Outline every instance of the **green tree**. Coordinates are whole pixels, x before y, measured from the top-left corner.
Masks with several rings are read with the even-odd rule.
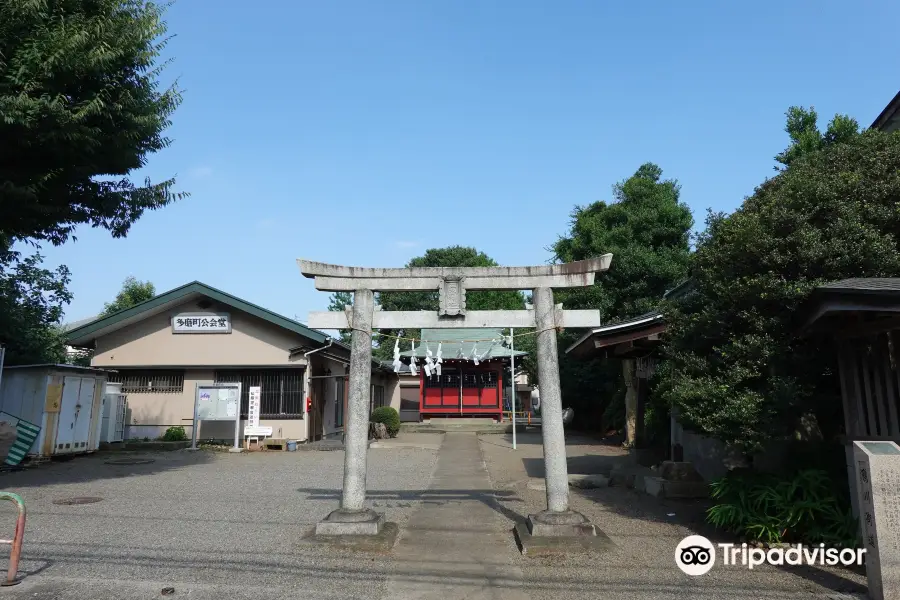
[[[613,322],[637,316],[657,308],[664,293],[687,276],[690,255],[689,232],[694,223],[689,207],[680,200],[680,188],[676,180],[663,178],[663,170],[652,162],[640,166],[633,175],[613,187],[614,203],[596,202],[590,205],[576,207],[572,214],[570,230],[552,246],[555,262],[570,262],[612,253],[613,257],[609,270],[597,276],[595,284],[589,288],[560,290],[555,300],[570,309],[599,309],[604,322]],[[584,332],[567,330],[559,338],[561,383],[564,403],[574,408],[579,422],[594,427],[600,424],[600,415],[606,410],[605,426],[619,426],[624,417],[624,385],[620,360],[575,360],[565,355],[565,349]],[[530,353],[524,364],[533,382],[537,382],[536,362],[533,350],[534,336],[526,336],[516,343]]]
[[[7,249],[0,251],[0,344],[6,347],[5,364],[63,363],[66,355],[60,326],[64,306],[70,302],[72,297],[67,288],[70,279],[68,269],[63,265],[52,271],[41,267],[42,258],[39,253],[24,257],[19,253]]]
[[[658,377],[658,391],[680,410],[685,424],[746,449],[753,449],[768,440],[792,434],[801,418],[812,414],[827,439],[837,433],[841,424],[839,390],[834,371],[835,355],[829,342],[796,336],[795,312],[816,285],[849,277],[895,277],[900,275],[900,211],[900,135],[867,130],[798,154],[791,149],[808,145],[802,136],[791,135],[792,145],[782,156],[796,155],[777,176],[765,182],[731,215],[711,214],[695,254],[693,268],[694,292],[667,307],[668,339],[665,349],[668,358]],[[789,129],[799,113],[799,109],[788,112]],[[840,123],[852,123],[852,119],[841,117]]]
[[[786,122],[785,131],[791,140],[787,149],[775,157],[776,161],[783,166],[775,166],[776,170],[787,168],[792,162],[800,157],[810,153],[819,151],[831,145],[847,141],[859,134],[859,126],[857,121],[845,115],[836,115],[829,123],[826,130],[822,132],[818,126],[818,115],[814,108],[792,107],[786,112]]]
[[[144,282],[137,280],[134,276],[129,276],[124,281],[121,289],[117,294],[113,302],[104,304],[104,309],[99,316],[107,316],[126,309],[153,298],[156,294],[155,287],[153,283],[149,281]]]
[[[330,296],[329,301],[328,310],[331,311],[343,312],[346,305],[352,305],[353,301],[353,296],[351,292],[335,292]],[[339,332],[340,339],[343,343],[348,344],[351,342],[351,331],[348,329],[344,329]]]
[[[162,6],[147,0],[8,0],[0,3],[0,211],[0,232],[11,241],[30,239],[62,244],[80,223],[105,228],[118,238],[126,235],[131,224],[146,210],[159,209],[182,195],[172,193],[173,179],[155,183],[134,184],[128,177],[133,170],[143,167],[149,156],[171,143],[163,134],[182,96],[175,85],[162,89],[158,77],[165,63],[156,64],[167,40]]]
[[[452,246],[447,248],[428,249],[423,256],[414,258],[407,263],[406,267],[483,267],[498,266],[498,263],[483,252],[471,247]],[[400,310],[406,311],[421,310],[437,311],[439,307],[438,291],[432,292],[382,292],[378,294],[378,301],[383,310],[395,311]],[[521,293],[512,291],[472,291],[466,293],[466,306],[468,310],[489,310],[524,309],[524,298]],[[387,360],[392,358],[394,340],[380,335],[375,337],[378,344],[374,351],[376,357]],[[421,334],[419,329],[386,330],[381,332],[413,338],[419,338]],[[408,349],[409,342],[403,342],[404,350]]]

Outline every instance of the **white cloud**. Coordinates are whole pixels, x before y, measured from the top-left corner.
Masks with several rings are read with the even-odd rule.
[[[193,178],[200,179],[210,177],[213,173],[213,168],[209,166],[200,166],[189,169],[189,175]]]
[[[407,249],[417,247],[420,243],[413,241],[407,241],[399,240],[394,242],[395,247],[403,249]]]

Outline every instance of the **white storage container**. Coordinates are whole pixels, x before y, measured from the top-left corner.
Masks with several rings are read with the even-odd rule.
[[[0,418],[14,423],[21,419],[38,426],[41,430],[28,455],[47,456],[91,452],[98,448],[100,440],[100,427],[102,423],[101,400],[106,384],[107,372],[99,369],[69,365],[29,365],[4,368],[0,386]]]

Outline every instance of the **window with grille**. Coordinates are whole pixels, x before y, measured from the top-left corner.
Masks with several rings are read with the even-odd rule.
[[[304,412],[304,396],[303,379],[304,371],[300,369],[284,369],[282,370],[224,370],[215,372],[215,383],[241,383],[241,416],[246,419],[248,412],[250,387],[257,386],[261,387],[260,410],[260,419],[302,419]]]
[[[122,393],[128,394],[143,393],[183,393],[184,375],[183,371],[148,370],[136,371],[123,370],[116,373],[110,373],[108,379],[111,383],[122,383]]]
[[[454,370],[444,368],[440,376],[434,374],[429,377],[425,376],[425,388],[459,388],[460,380],[460,374]]]
[[[498,381],[498,375],[496,371],[490,371],[486,372],[478,373],[477,387],[484,389],[493,389],[497,387]]]

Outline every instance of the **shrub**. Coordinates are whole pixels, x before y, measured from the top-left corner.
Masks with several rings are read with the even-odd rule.
[[[373,410],[370,421],[384,424],[390,437],[396,437],[400,429],[400,419],[397,410],[391,407],[380,407]]]
[[[841,501],[841,497],[826,472],[815,469],[797,471],[792,477],[782,477],[745,470],[736,470],[711,484],[713,500],[719,502],[707,511],[707,520],[714,525],[732,533],[745,536],[748,540],[770,544],[786,542],[818,543],[846,547],[856,547],[858,540],[856,519],[852,517],[850,508]]]
[[[169,427],[166,431],[162,438],[163,441],[185,441],[188,439],[185,431],[182,426],[176,426],[174,427]]]

